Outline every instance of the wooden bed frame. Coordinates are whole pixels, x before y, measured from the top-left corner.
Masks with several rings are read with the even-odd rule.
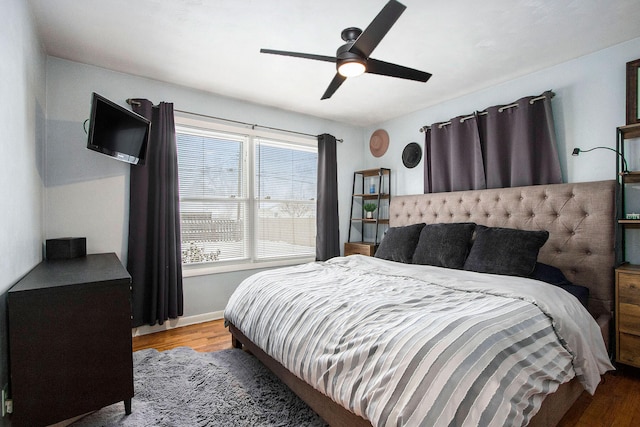
[[[615,244],[615,180],[581,183],[561,184],[404,196],[397,196],[390,203],[390,226],[402,226],[416,223],[469,222],[490,226],[549,231],[550,237],[540,251],[539,261],[559,267],[570,281],[590,288],[589,310],[600,326],[606,344],[609,349],[614,288]],[[372,426],[370,422],[344,408],[297,377],[252,342],[234,324],[228,324],[234,347],[248,350],[273,372],[330,425],[336,427]],[[540,427],[555,426],[584,391],[576,378],[560,386],[556,392],[546,397],[540,410],[532,419],[528,426]]]

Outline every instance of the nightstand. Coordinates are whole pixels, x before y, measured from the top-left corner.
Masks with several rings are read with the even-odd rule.
[[[616,269],[615,274],[615,296],[616,352],[616,361],[630,366],[640,367],[640,265],[636,265],[626,264]]]
[[[346,242],[344,245],[344,256],[359,254],[369,256],[374,256],[375,252],[379,245],[371,242]]]

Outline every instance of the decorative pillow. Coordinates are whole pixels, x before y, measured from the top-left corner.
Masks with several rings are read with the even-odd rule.
[[[565,276],[560,269],[550,265],[542,263],[537,262],[535,266],[534,270],[530,277],[534,279],[546,282],[557,286],[562,285],[570,285],[572,284]]]
[[[561,270],[553,266],[542,263],[537,263],[531,276],[532,279],[540,280],[559,287],[568,292],[578,299],[585,308],[588,306],[589,288],[579,285],[574,284],[568,280]]]
[[[534,270],[539,250],[547,240],[549,235],[548,231],[530,231],[496,227],[489,227],[476,225],[476,237],[469,254],[464,265],[464,269],[473,271],[498,274],[529,277]]]
[[[588,308],[589,288],[580,285],[570,284],[562,284],[557,286],[565,290],[571,294],[579,300],[582,305],[586,308]]]
[[[374,256],[378,258],[405,263],[411,263],[414,252],[422,229],[426,225],[423,223],[400,227],[392,227],[387,230]]]
[[[414,253],[412,263],[417,264],[430,265],[458,269],[462,269],[468,254],[471,243],[471,239],[476,226],[476,223],[441,223],[426,225],[421,231],[418,243]]]

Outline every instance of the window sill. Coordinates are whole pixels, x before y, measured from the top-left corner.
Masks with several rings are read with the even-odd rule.
[[[305,258],[301,258],[269,261],[253,262],[226,264],[214,265],[210,264],[205,266],[183,266],[182,273],[183,278],[232,272],[259,269],[281,267],[302,264],[315,261],[315,257],[307,257]]]

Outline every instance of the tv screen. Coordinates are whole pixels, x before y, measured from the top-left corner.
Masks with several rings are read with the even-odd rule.
[[[93,92],[87,148],[107,155],[122,161],[133,164],[144,164],[150,131],[150,121],[140,115],[120,106]]]

